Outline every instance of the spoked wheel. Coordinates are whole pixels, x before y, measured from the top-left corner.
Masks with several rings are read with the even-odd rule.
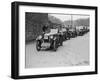
[[[63,41],[62,42],[61,40],[60,45],[63,46]]]
[[[67,39],[70,40],[70,36],[68,36]]]
[[[63,46],[63,40],[64,39],[60,38],[60,46]]]
[[[37,51],[40,51],[41,49],[40,41],[37,41],[36,46]]]
[[[55,39],[53,45],[53,50],[56,51],[57,49],[57,43]]]

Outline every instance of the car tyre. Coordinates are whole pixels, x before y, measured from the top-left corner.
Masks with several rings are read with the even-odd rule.
[[[37,51],[40,51],[41,49],[40,45],[40,41],[37,41],[36,46]]]
[[[56,51],[57,49],[57,44],[56,40],[54,40],[53,45],[53,50]]]

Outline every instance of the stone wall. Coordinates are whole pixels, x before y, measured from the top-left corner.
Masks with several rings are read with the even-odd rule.
[[[26,12],[25,15],[25,38],[26,42],[31,41],[36,39],[36,37],[42,33],[42,29],[43,25],[44,25],[48,23],[48,14],[44,13],[38,13]]]

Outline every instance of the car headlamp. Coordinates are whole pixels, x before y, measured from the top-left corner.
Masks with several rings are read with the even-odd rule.
[[[37,38],[41,39],[43,37],[41,35]]]
[[[51,39],[53,39],[53,36],[50,36]]]

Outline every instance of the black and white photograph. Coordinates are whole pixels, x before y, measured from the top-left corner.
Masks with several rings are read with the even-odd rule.
[[[12,78],[16,79],[33,78],[51,77],[60,76],[84,75],[87,74],[97,74],[97,7],[91,6],[70,5],[53,4],[39,3],[17,2],[13,2],[12,5],[12,58],[12,64],[12,69],[11,74]]]
[[[77,66],[88,66],[89,64],[89,49],[90,31],[89,33],[90,27],[90,17],[89,15],[79,14],[66,14],[46,13],[42,13],[26,12],[25,15],[25,63],[25,68],[37,68],[54,67],[60,67]]]

